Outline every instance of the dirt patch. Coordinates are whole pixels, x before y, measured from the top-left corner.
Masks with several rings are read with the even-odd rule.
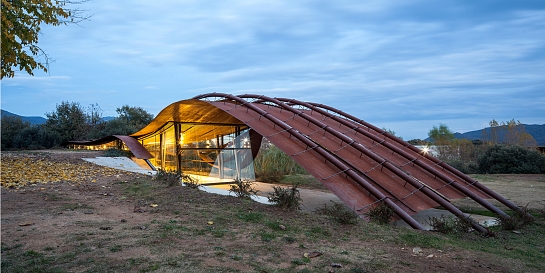
[[[493,175],[471,175],[471,177],[475,179],[493,191],[497,193],[506,199],[520,207],[526,207],[529,209],[541,209],[545,207],[545,175],[541,174],[528,174],[524,175],[506,174],[495,174]],[[462,199],[452,202],[458,206],[477,208],[477,209],[482,207],[475,202],[469,199]],[[507,209],[506,206],[495,200],[489,200],[492,204],[502,209]]]
[[[2,270],[6,272],[44,271],[57,272],[332,272],[472,272],[540,271],[517,259],[470,249],[456,245],[453,238],[433,233],[386,227],[360,222],[355,225],[341,225],[324,216],[313,213],[283,211],[278,208],[228,196],[221,196],[179,186],[169,187],[146,176],[87,164],[80,158],[93,157],[100,153],[55,152],[53,153],[16,153],[10,156],[26,157],[49,162],[54,166],[69,163],[76,167],[97,168],[84,179],[34,184],[30,183],[22,188],[2,188]],[[542,202],[545,183],[542,176],[523,178],[494,176],[488,181],[481,181],[519,204]],[[535,190],[514,195],[505,185],[520,187],[520,183]],[[320,252],[316,258],[306,258],[305,253]],[[487,240],[478,234],[470,240]]]

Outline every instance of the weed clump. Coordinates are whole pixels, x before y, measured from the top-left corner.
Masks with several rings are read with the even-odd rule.
[[[131,157],[134,155],[129,151],[127,151],[115,148],[111,148],[106,150],[105,150],[103,154],[104,157]]]
[[[334,205],[328,206],[324,203],[324,207],[316,210],[317,213],[323,214],[329,216],[337,222],[343,224],[356,224],[359,218],[357,214],[346,206],[344,204],[331,201]]]
[[[443,215],[439,218],[435,217],[429,217],[429,222],[427,223],[431,226],[432,230],[437,231],[441,233],[448,234],[452,234],[467,233],[471,231],[474,220],[469,217],[463,218],[464,219],[459,218],[447,217]]]
[[[250,180],[243,180],[239,178],[236,178],[230,186],[230,188],[229,192],[234,194],[236,197],[246,199],[251,199],[252,195],[256,196],[259,191],[254,188],[254,183],[249,181]]]
[[[528,205],[527,205],[520,210],[522,211],[516,211],[513,216],[501,215],[497,215],[496,219],[503,230],[514,230],[519,229],[529,224],[532,224],[535,220],[529,213]]]
[[[291,187],[285,188],[274,186],[273,187],[274,192],[268,193],[268,201],[284,209],[289,210],[300,210],[301,204],[303,200],[301,199],[299,190],[297,184],[293,184]]]
[[[370,209],[364,214],[369,220],[369,221],[374,222],[380,224],[388,224],[390,223],[393,216],[394,216],[394,212],[392,208],[391,208],[386,204],[382,201],[379,203],[374,207]]]
[[[181,173],[165,170],[159,169],[154,177],[155,180],[161,181],[168,185],[169,186],[174,186],[182,184],[191,188],[197,188],[201,186],[196,179],[188,175]]]

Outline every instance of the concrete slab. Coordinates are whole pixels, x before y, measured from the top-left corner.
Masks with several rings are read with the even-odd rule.
[[[99,165],[117,169],[126,171],[139,173],[149,175],[156,175],[156,172],[149,169],[144,168],[139,164],[129,158],[125,157],[97,157],[95,158],[83,158],[83,160]]]

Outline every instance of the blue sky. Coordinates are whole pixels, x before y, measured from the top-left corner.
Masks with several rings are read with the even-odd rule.
[[[235,94],[254,93],[326,104],[340,109],[375,125],[392,130],[405,139],[424,138],[434,125],[445,124],[454,132],[465,132],[484,128],[492,118],[502,122],[513,119],[529,124],[545,124],[545,1],[280,1],[125,1],[93,0],[78,6],[93,16],[77,26],[43,27],[39,45],[56,61],[50,65],[50,74],[38,72],[32,77],[19,72],[14,78],[2,80],[1,109],[25,116],[43,116],[62,101],[75,101],[84,106],[97,102],[105,116],[116,116],[115,109],[123,105],[140,106],[154,115],[172,102],[211,92]]]

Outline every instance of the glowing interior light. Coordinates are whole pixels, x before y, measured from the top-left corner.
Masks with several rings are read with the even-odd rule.
[[[243,142],[246,143],[250,140],[246,137],[244,139],[243,137]]]

